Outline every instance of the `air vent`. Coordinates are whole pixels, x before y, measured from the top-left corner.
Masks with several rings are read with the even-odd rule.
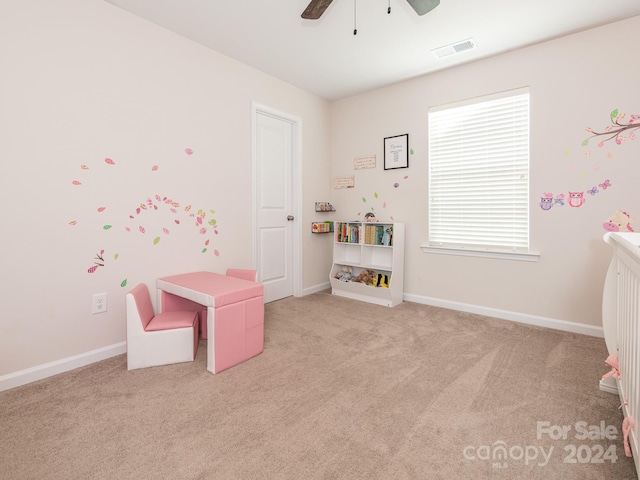
[[[477,48],[474,39],[467,39],[462,41],[458,42],[432,50],[432,51],[437,58],[441,58],[460,53],[469,50]]]

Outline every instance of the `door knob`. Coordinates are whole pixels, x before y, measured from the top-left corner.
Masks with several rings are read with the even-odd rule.
[[[290,215],[288,215],[287,218],[288,221],[292,221],[294,220],[294,216]]]

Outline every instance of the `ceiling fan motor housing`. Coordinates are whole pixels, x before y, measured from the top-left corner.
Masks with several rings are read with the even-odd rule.
[[[320,18],[333,0],[311,0],[301,16],[302,18],[307,19],[316,20]],[[424,15],[432,10],[440,4],[440,0],[407,0],[418,15]],[[390,13],[390,6],[387,12]]]
[[[432,10],[440,4],[440,0],[407,0],[408,2],[416,12],[419,16],[426,14]]]

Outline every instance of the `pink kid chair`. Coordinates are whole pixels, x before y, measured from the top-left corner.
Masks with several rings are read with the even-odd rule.
[[[238,269],[228,268],[226,271],[226,275],[244,279],[252,281],[256,281],[257,277],[257,270],[245,269]]]
[[[155,315],[147,286],[143,282],[126,294],[127,334],[127,370],[177,363],[193,361],[197,352],[199,332],[199,314],[195,311],[172,311]]]

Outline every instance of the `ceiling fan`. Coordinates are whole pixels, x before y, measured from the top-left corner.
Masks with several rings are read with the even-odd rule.
[[[332,2],[334,0],[311,0],[301,16],[302,18],[307,19],[315,20],[320,18],[324,12]],[[439,5],[440,0],[406,0],[416,12],[419,15],[423,15],[429,12]]]

